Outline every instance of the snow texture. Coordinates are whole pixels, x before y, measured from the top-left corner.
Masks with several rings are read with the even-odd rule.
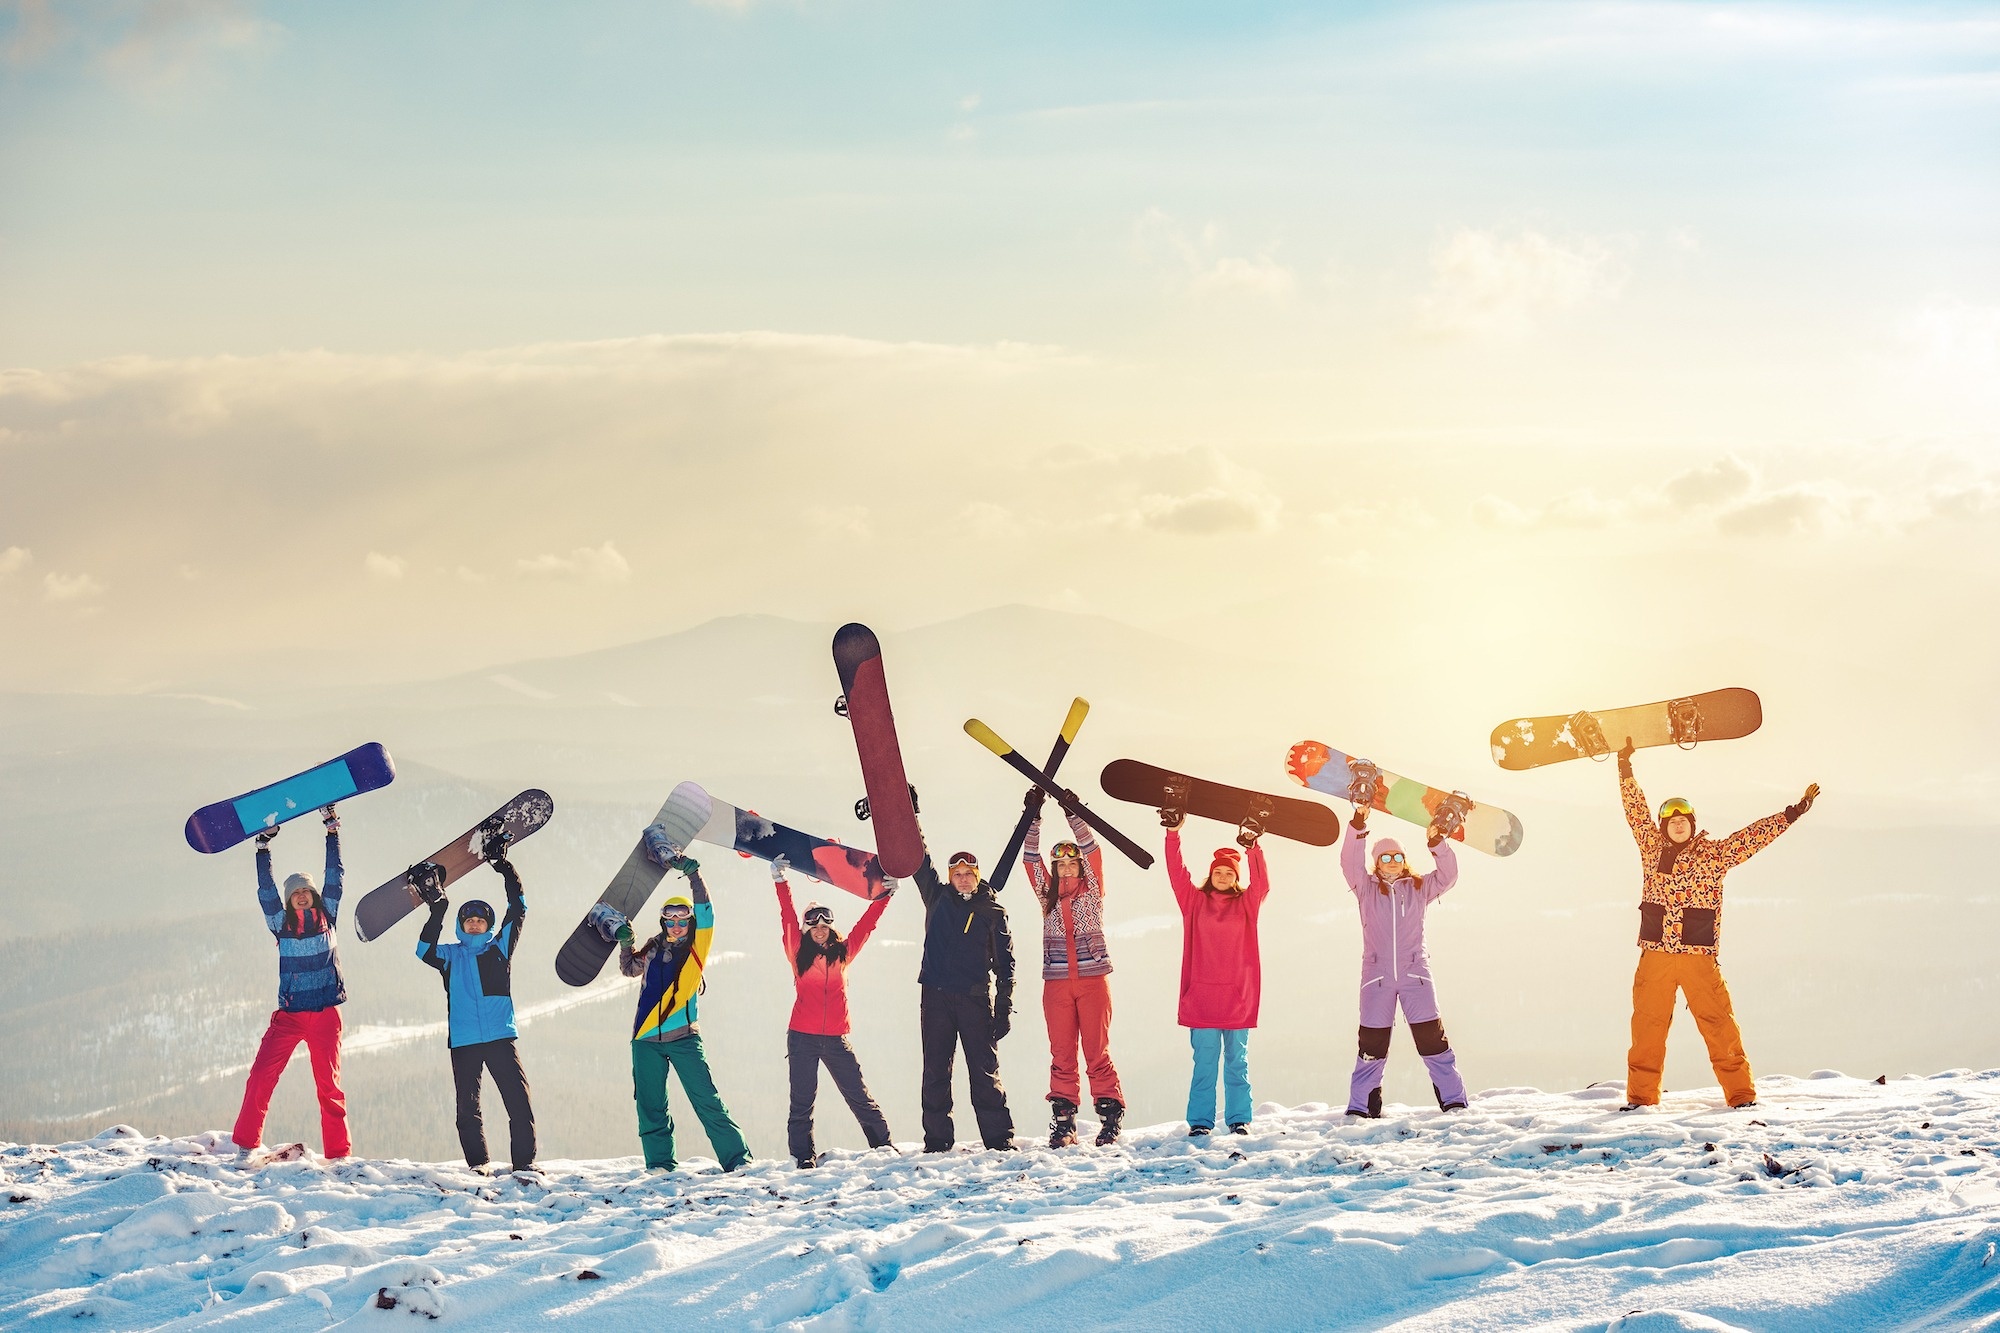
[[[643,1174],[636,1159],[549,1163],[541,1176],[484,1176],[456,1166],[318,1158],[247,1168],[217,1133],[167,1141],[119,1126],[83,1143],[0,1148],[0,1327],[101,1327],[382,1328],[571,1326],[652,1329],[698,1319],[726,1327],[1294,1328],[1723,1330],[2000,1327],[2000,1070],[1868,1083],[1825,1071],[1804,1079],[1766,1078],[1763,1105],[1731,1112],[1713,1094],[1677,1093],[1656,1109],[1622,1114],[1617,1084],[1566,1094],[1499,1088],[1456,1116],[1398,1106],[1383,1121],[1353,1121],[1325,1106],[1261,1107],[1251,1135],[1188,1140],[1179,1124],[1137,1131],[1113,1149],[835,1153],[816,1171],[764,1159],[728,1176],[702,1158],[665,1177]]]

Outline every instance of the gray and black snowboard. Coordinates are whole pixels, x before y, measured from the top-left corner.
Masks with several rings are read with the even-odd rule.
[[[602,895],[560,948],[555,967],[560,980],[571,986],[585,986],[597,977],[614,948],[613,937],[601,927],[611,913],[628,920],[639,914],[666,871],[649,857],[643,837],[634,846]],[[686,781],[675,788],[652,822],[664,825],[672,846],[683,851],[709,821],[712,801],[699,785]]]

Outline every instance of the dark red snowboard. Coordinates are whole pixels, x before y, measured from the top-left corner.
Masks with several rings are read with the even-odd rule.
[[[903,764],[878,639],[864,624],[848,623],[837,630],[831,646],[843,693],[840,710],[851,722],[867,794],[865,807],[857,811],[872,822],[882,872],[899,880],[914,874],[926,855],[914,799]]]

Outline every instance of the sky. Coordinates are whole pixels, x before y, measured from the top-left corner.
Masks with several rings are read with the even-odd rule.
[[[1811,661],[1854,657],[1887,674],[1935,660],[1954,708],[1991,732],[1992,605],[2000,556],[2000,18],[1977,4],[1116,5],[787,3],[318,5],[201,0],[8,0],[0,26],[0,690],[157,691],[400,679],[613,644],[744,611],[911,626],[1019,601],[1324,664],[1386,632],[1488,654],[1525,687],[1552,671],[1631,677],[1668,642],[1754,637]],[[1647,608],[1670,610],[1671,634],[1638,632]]]

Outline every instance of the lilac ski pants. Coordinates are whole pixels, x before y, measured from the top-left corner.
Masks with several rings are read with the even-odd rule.
[[[1386,1066],[1390,1035],[1399,1006],[1426,1066],[1440,1106],[1464,1105],[1469,1101],[1441,1023],[1434,988],[1428,976],[1413,972],[1397,977],[1387,975],[1363,981],[1360,992],[1360,1048],[1351,1082],[1349,1113],[1379,1115],[1381,1085]]]

